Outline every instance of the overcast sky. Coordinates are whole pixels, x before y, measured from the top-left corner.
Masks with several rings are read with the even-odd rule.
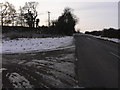
[[[77,18],[79,18],[79,21],[76,26],[76,29],[80,29],[83,32],[87,30],[91,30],[89,31],[96,30],[102,30],[104,28],[108,28],[112,27],[114,28],[118,28],[118,0],[84,0],[84,3],[83,0],[1,0],[0,2],[5,1],[7,1],[14,5],[16,8],[17,9],[25,4],[25,2],[34,1],[38,2],[39,4],[37,9],[39,14],[38,18],[40,19],[40,26],[48,24],[47,23],[47,11],[50,11],[51,13],[51,20],[55,20],[56,19],[60,16],[63,11],[65,7],[69,7],[75,10],[73,11],[74,15],[76,15]]]

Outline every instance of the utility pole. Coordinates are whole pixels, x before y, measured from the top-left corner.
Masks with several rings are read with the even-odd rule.
[[[50,25],[50,12],[48,10],[48,28]]]
[[[15,17],[13,13],[12,19],[13,23],[12,22],[12,26],[14,26],[14,17]]]

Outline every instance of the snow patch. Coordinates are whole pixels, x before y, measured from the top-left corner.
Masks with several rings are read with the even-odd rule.
[[[50,68],[52,68],[53,62],[51,62],[43,60],[33,60],[30,62],[28,62],[24,64],[30,67],[32,66],[35,67],[40,68],[44,66],[46,66]]]
[[[29,81],[24,77],[20,75],[17,73],[11,73],[9,77],[10,82],[12,83],[15,88],[32,88],[32,86],[31,86]]]
[[[0,68],[0,73],[2,73],[2,71],[8,70],[5,68]]]
[[[18,64],[22,64],[26,62],[26,60],[23,60],[18,63]]]

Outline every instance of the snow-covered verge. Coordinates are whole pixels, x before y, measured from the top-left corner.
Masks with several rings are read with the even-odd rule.
[[[99,36],[89,35],[90,36],[100,39],[111,41],[113,42],[120,43],[120,39],[114,38],[103,37]],[[88,35],[87,33],[86,35]]]
[[[3,40],[2,43],[2,53],[24,53],[34,51],[44,51],[55,50],[60,48],[64,48],[72,45],[73,43],[73,37],[71,36],[65,36],[67,37],[63,37],[57,38],[59,37],[55,38],[19,38],[16,40]]]

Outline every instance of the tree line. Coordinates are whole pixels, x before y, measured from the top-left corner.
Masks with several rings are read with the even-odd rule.
[[[59,17],[56,21],[53,21],[51,27],[56,30],[57,33],[68,35],[71,35],[76,32],[75,30],[75,26],[78,21],[77,17],[72,13],[72,9],[67,7],[66,9],[65,7],[63,14],[60,16]]]
[[[112,38],[116,38],[120,39],[120,29],[108,28],[110,29],[104,29],[101,31],[90,31],[92,32],[86,31],[85,34],[89,34],[99,36]]]
[[[26,2],[24,6],[19,8],[18,13],[16,10],[14,5],[9,3],[10,2],[6,2],[4,3],[0,3],[1,10],[0,8],[1,16],[1,25],[4,26],[22,26],[35,27],[35,23],[36,23],[36,27],[38,23],[37,23],[39,19],[35,18],[38,16],[36,8],[37,8],[38,3],[36,2]]]
[[[50,22],[50,26],[48,27],[49,26],[44,26],[40,27],[39,24],[40,20],[41,19],[37,18],[38,14],[37,10],[38,2],[26,2],[24,6],[19,8],[19,12],[17,12],[14,6],[15,5],[13,5],[8,2],[4,2],[6,3],[0,3],[1,11],[1,25],[4,26],[19,26],[26,27],[35,28],[39,28],[40,31],[42,27],[42,31],[40,32],[47,33],[67,35],[73,35],[71,34],[75,33],[75,25],[77,24],[78,20],[76,16],[71,12],[74,11],[70,8],[69,7],[65,8],[61,16],[59,16],[57,20],[53,20]]]

